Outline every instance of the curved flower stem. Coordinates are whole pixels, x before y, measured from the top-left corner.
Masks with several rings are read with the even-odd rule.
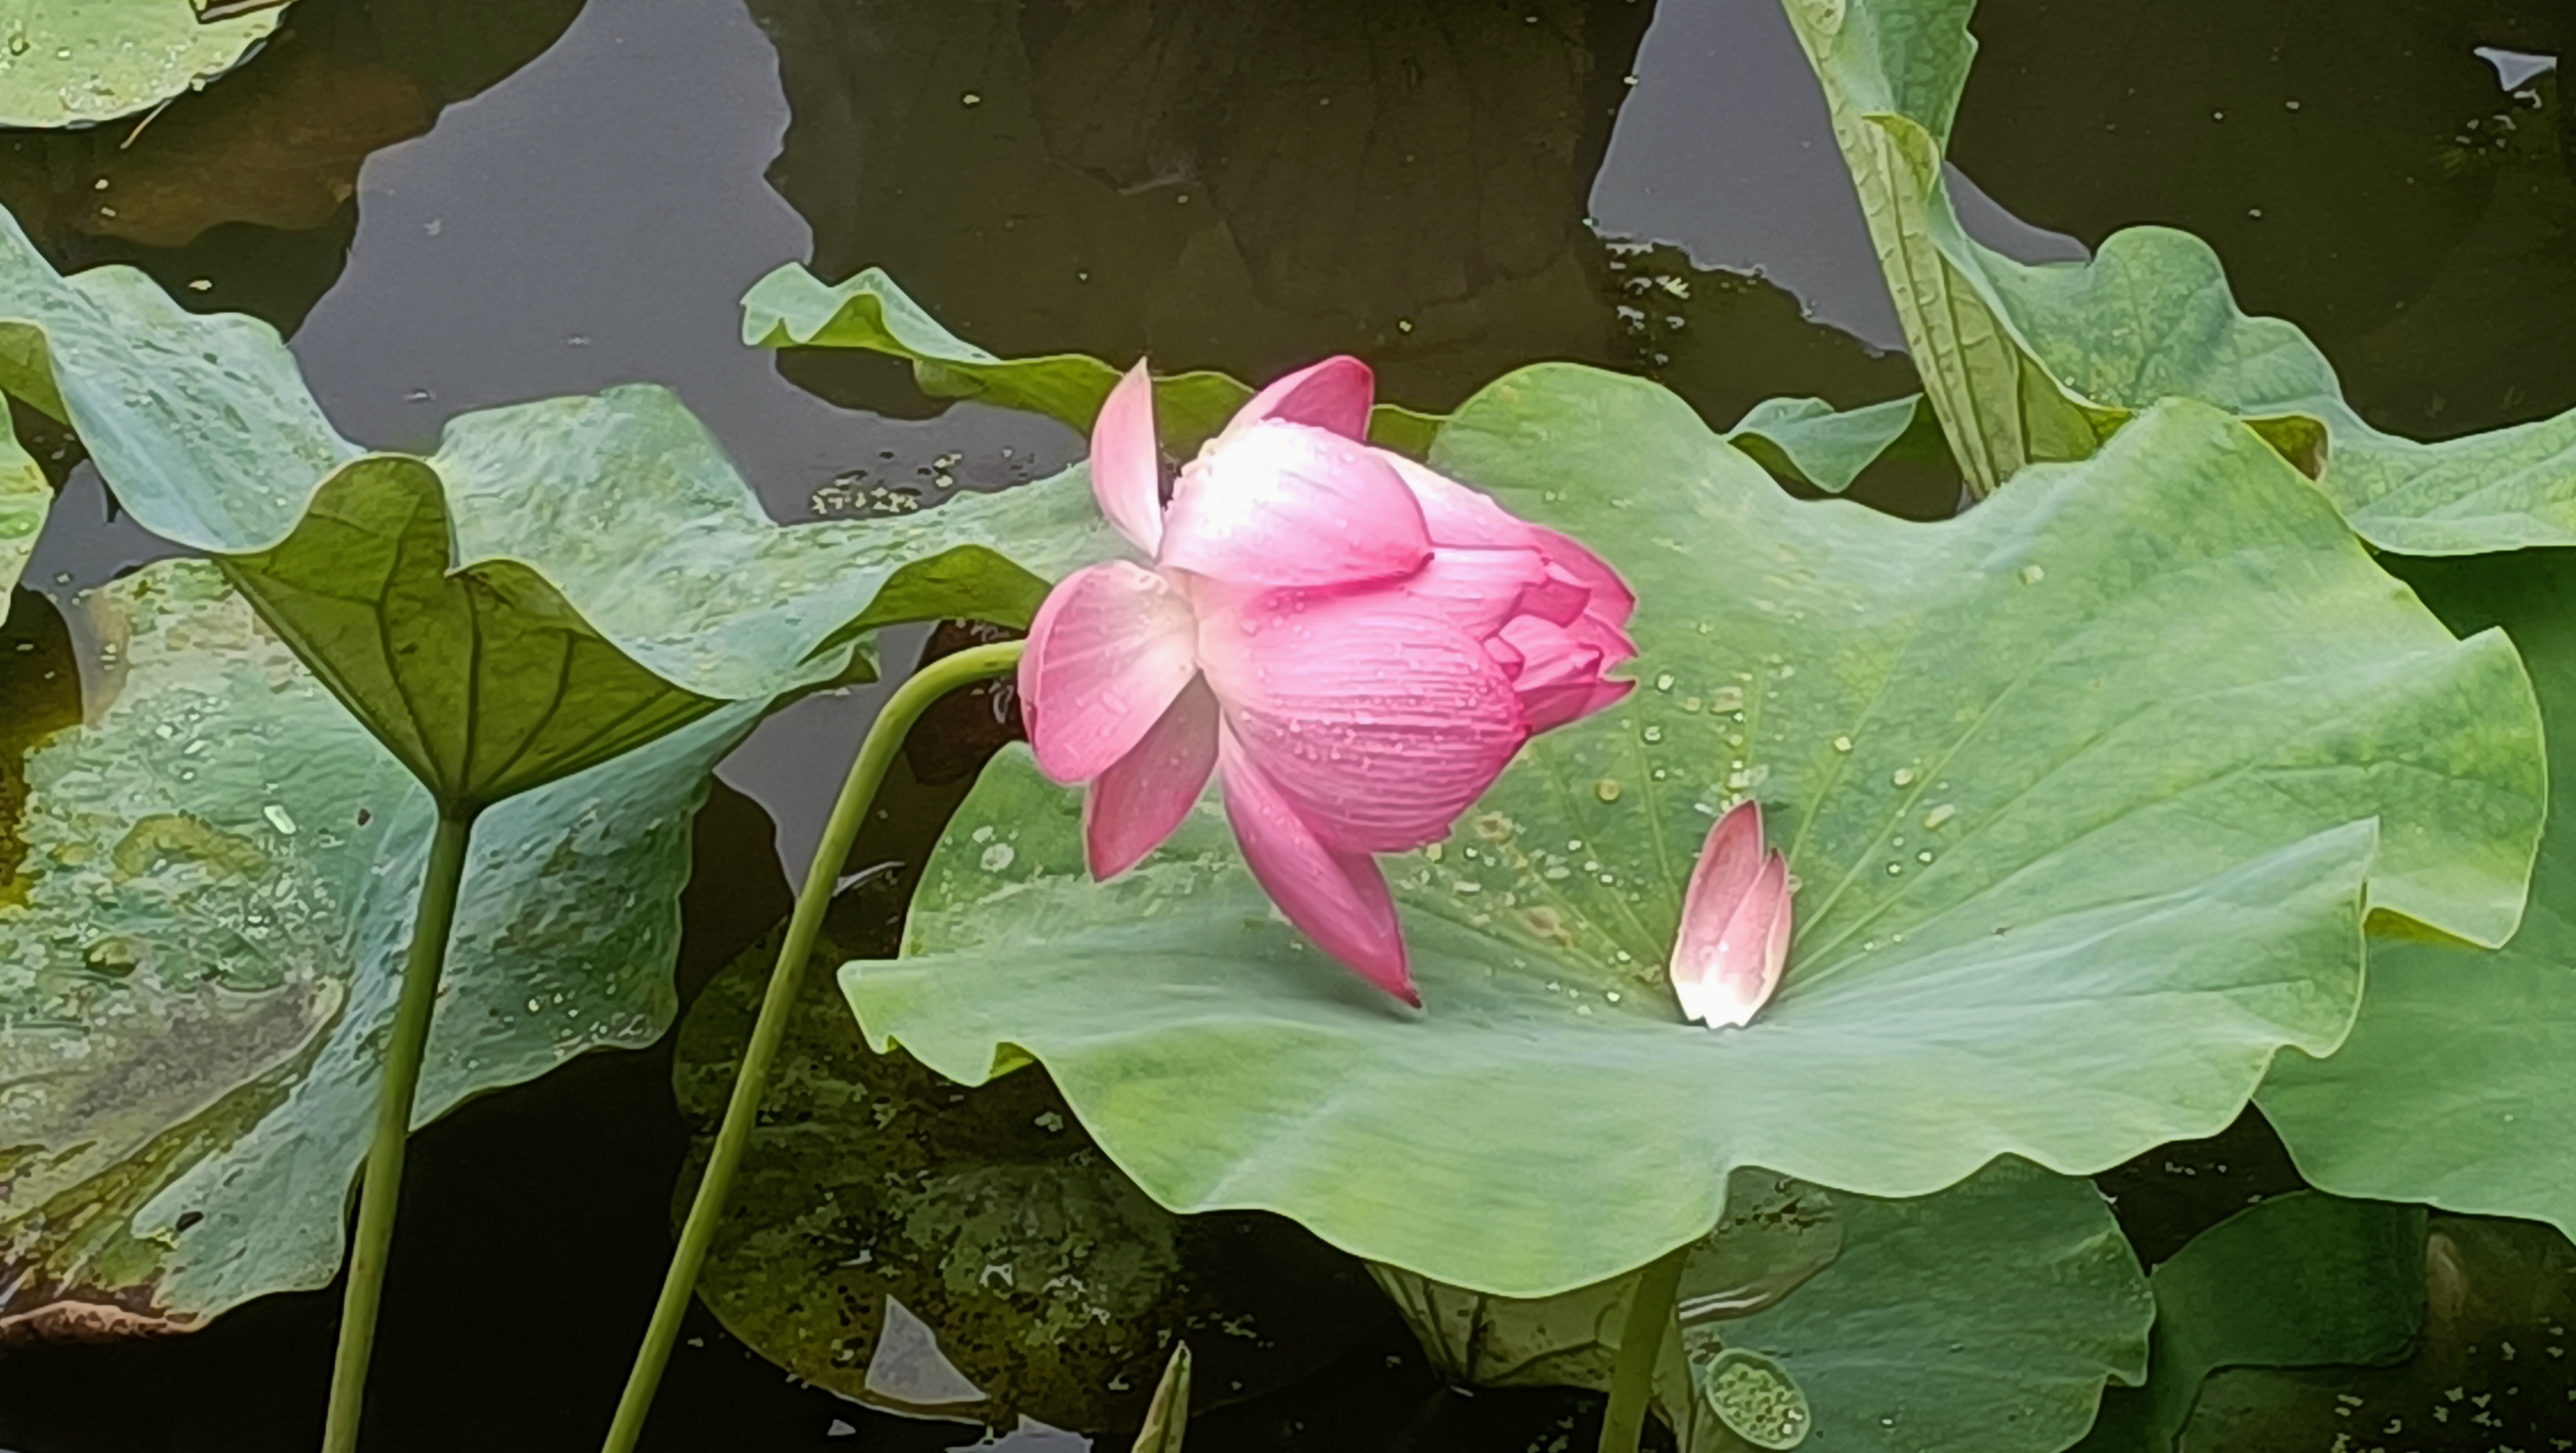
[[[367,1155],[326,1419],[323,1453],[354,1453],[396,1213],[413,1107],[465,866],[475,809],[442,810],[432,839],[379,1087],[373,1138]]]
[[[890,695],[864,739],[833,808],[798,897],[718,1134],[682,1229],[669,1270],[603,1448],[605,1453],[629,1453],[640,1434],[728,1197],[732,1181],[764,1097],[767,1079],[799,992],[801,979],[846,857],[900,745],[922,710],[954,688],[1011,673],[1023,652],[1023,643],[1015,641],[970,648],[924,665]]]
[[[1672,1325],[1681,1275],[1692,1245],[1686,1242],[1641,1270],[1623,1326],[1598,1445],[1599,1453],[1636,1453],[1641,1440],[1664,1336]]]

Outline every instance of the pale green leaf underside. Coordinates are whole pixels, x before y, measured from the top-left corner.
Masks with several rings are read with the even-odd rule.
[[[7,619],[11,594],[25,568],[53,501],[53,490],[41,470],[18,441],[13,430],[0,425],[0,622]]]
[[[2260,1092],[2261,1105],[2311,1183],[2343,1195],[2429,1202],[2452,1211],[2530,1217],[2576,1235],[2576,1084],[2567,1068],[2576,1055],[2576,834],[2566,794],[2576,787],[2576,555],[2549,550],[2505,558],[2426,563],[2415,572],[2429,599],[2459,626],[2499,625],[2511,632],[2533,674],[2553,736],[2552,777],[2556,807],[2540,847],[2529,910],[2514,940],[2495,953],[2430,943],[2373,939],[2367,994],[2350,1040],[2329,1059],[2285,1054]]]
[[[279,26],[283,3],[210,23],[201,22],[193,0],[19,0],[0,21],[0,126],[48,128],[85,126],[136,113],[205,85],[244,59]]]
[[[92,721],[40,743],[26,759],[25,861],[0,898],[0,1208],[0,1322],[51,1302],[105,1302],[188,1325],[255,1295],[328,1284],[340,1262],[346,1189],[367,1144],[381,1054],[434,813],[428,795],[299,665],[207,564],[174,561],[100,589],[85,605],[120,661],[121,681]],[[585,1049],[648,1044],[667,1026],[691,820],[710,766],[753,722],[757,705],[735,705],[616,761],[494,807],[479,822],[415,1116],[424,1124],[474,1094],[532,1078]]]
[[[2364,903],[2488,943],[2513,930],[2543,805],[2536,708],[2518,659],[2500,634],[2456,642],[2260,440],[2204,407],[2158,409],[2087,463],[2040,471],[1957,522],[1910,525],[1837,501],[1797,503],[1653,384],[1549,365],[1492,385],[1445,427],[1434,461],[1522,514],[1592,543],[1637,587],[1640,690],[1624,705],[1534,742],[1440,852],[1389,860],[1428,1012],[1408,1015],[1303,945],[1248,880],[1212,801],[1142,869],[1102,886],[1081,874],[1075,798],[1007,754],[962,808],[917,897],[905,961],[849,967],[843,981],[866,1031],[971,1082],[1035,1055],[1112,1156],[1168,1206],[1266,1206],[1365,1256],[1480,1291],[1543,1295],[1624,1272],[1709,1227],[1729,1168],[1747,1164],[1870,1195],[1926,1194],[2006,1152],[2079,1173],[2230,1120],[2279,1046],[2333,1047],[2354,1011]],[[1799,933],[1780,997],[1749,1030],[1715,1033],[1680,1023],[1661,978],[1686,876],[1714,814],[1741,792],[1759,796],[1798,881]]]
[[[0,232],[0,388],[72,423],[123,506],[153,532],[217,556],[353,710],[448,801],[482,804],[604,758],[725,701],[769,698],[853,668],[841,644],[890,621],[967,614],[1024,625],[1052,572],[1100,553],[1098,517],[1078,474],[895,519],[775,526],[711,435],[666,389],[641,385],[472,413],[452,421],[435,455],[365,454],[332,431],[274,330],[248,317],[186,313],[138,271],[110,267],[59,279],[13,225]]]
[[[2243,418],[2314,475],[2356,530],[2380,548],[2419,554],[2457,554],[2576,543],[2576,413],[2440,443],[2421,444],[2375,430],[2345,403],[2331,364],[2294,324],[2239,311],[2215,254],[2195,236],[2149,226],[2114,233],[2090,262],[2023,265],[1973,241],[1953,215],[1941,169],[1948,131],[1975,48],[1966,26],[1975,0],[1783,0],[1818,75],[1913,354],[1964,470],[1983,494],[2032,461],[2081,457],[2136,412],[2172,396],[2199,399]]]

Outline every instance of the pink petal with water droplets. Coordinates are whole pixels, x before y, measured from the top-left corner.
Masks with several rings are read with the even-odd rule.
[[[1192,809],[1216,762],[1220,714],[1217,701],[1203,680],[1193,679],[1135,747],[1092,780],[1084,802],[1083,817],[1088,863],[1095,879],[1106,879],[1126,870],[1167,839]]]
[[[1199,657],[1245,755],[1260,766],[1328,844],[1347,851],[1399,851],[1435,840],[1490,785],[1529,733],[1512,681],[1478,636],[1457,626],[1458,601],[1435,589],[1415,592],[1406,585],[1336,593],[1274,593],[1203,611]],[[1455,563],[1445,552],[1424,573],[1435,576]]]
[[[1512,514],[1483,493],[1445,477],[1429,467],[1389,451],[1380,451],[1420,504],[1431,538],[1439,545],[1470,547],[1532,547],[1542,532]]]
[[[1318,839],[1294,802],[1245,754],[1230,731],[1221,729],[1219,750],[1227,813],[1252,874],[1288,919],[1318,947],[1374,985],[1416,1007],[1422,1002],[1410,979],[1405,949],[1391,896],[1375,862],[1365,853],[1336,850]]]
[[[1635,656],[1635,648],[1621,629],[1585,615],[1562,627],[1537,616],[1521,616],[1506,624],[1500,637],[1522,653],[1524,662],[1513,683],[1534,733],[1556,728],[1617,702],[1634,687],[1633,681],[1607,679],[1604,671]]]
[[[1093,778],[1133,750],[1197,673],[1194,657],[1197,620],[1184,595],[1161,575],[1128,562],[1113,561],[1079,570],[1054,587],[1036,614],[1017,676],[1027,733],[1040,768],[1059,783]]]
[[[1159,451],[1153,409],[1152,385],[1145,361],[1141,361],[1115,385],[1095,420],[1091,441],[1090,465],[1092,489],[1103,513],[1130,542],[1151,556],[1160,546],[1164,530]]]
[[[1227,426],[1227,432],[1271,419],[1326,429],[1353,440],[1365,439],[1373,399],[1374,384],[1372,370],[1358,358],[1343,355],[1328,359],[1282,377],[1261,389],[1237,412]]]
[[[1271,587],[1320,587],[1363,584],[1409,575],[1423,566],[1432,551],[1418,503],[1379,452],[1319,428],[1268,421],[1233,432],[1184,470],[1167,513],[1158,563],[1232,584]]]

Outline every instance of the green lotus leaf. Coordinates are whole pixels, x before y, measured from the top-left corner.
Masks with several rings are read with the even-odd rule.
[[[2351,1038],[2328,1058],[2283,1055],[2259,1099],[2308,1181],[2342,1195],[2428,1202],[2452,1211],[2531,1217],[2576,1235],[2576,1151],[2565,1131],[2576,1111],[2576,1084],[2566,1071],[2576,1040],[2576,827],[2567,801],[2576,787],[2576,556],[2563,550],[2469,560],[2411,562],[2409,574],[2455,627],[2507,629],[2529,663],[2551,733],[2554,810],[2539,849],[2530,910],[2512,941],[2493,953],[2457,944],[2377,938],[2371,944],[2369,988]]]
[[[1255,1395],[1310,1372],[1338,1353],[1376,1295],[1348,1262],[1283,1221],[1240,1214],[1181,1219],[1155,1204],[1096,1150],[1043,1075],[1020,1075],[965,1095],[906,1056],[872,1054],[854,1033],[829,972],[809,973],[697,1292],[741,1341],[802,1379],[874,1407],[1006,1427],[1027,1416],[1056,1427],[1138,1427],[1177,1338],[1202,1347],[1204,1405]],[[780,946],[775,931],[719,973],[693,1004],[676,1037],[675,1092],[697,1138],[673,1203],[674,1224],[686,1215]],[[827,938],[815,959],[838,964]]]
[[[254,1295],[328,1284],[340,1263],[347,1188],[368,1141],[381,1059],[435,810],[429,794],[335,701],[207,563],[157,564],[89,595],[87,632],[111,664],[111,695],[27,752],[27,797],[0,830],[25,849],[0,889],[0,1342],[84,1318],[190,1326]],[[670,975],[693,816],[708,768],[757,718],[751,703],[727,707],[611,763],[496,805],[479,822],[415,1118],[424,1124],[472,1095],[531,1078],[585,1049],[650,1043],[675,1011]]]
[[[775,526],[709,432],[665,389],[641,385],[478,412],[453,420],[433,455],[365,453],[333,432],[274,330],[248,317],[187,313],[138,271],[110,267],[60,279],[13,226],[0,229],[0,388],[72,424],[122,505],[154,533],[214,555],[348,706],[449,802],[476,806],[576,770],[714,708],[869,672],[845,647],[890,622],[960,614],[1025,625],[1053,570],[1099,554],[1105,534],[1078,475],[894,519]]]
[[[1953,212],[1943,175],[1943,152],[1976,45],[1966,26],[1976,0],[1783,0],[1787,13],[1816,70],[1915,360],[1972,488],[1986,494],[2031,461],[2081,458],[2137,412],[2171,396],[2199,399],[2240,416],[2318,481],[2361,535],[2385,549],[2422,554],[2468,553],[2576,543],[2576,413],[2431,445],[2377,431],[2345,402],[2331,364],[2306,336],[2286,320],[2248,317],[2238,308],[2216,257],[2198,238],[2164,227],[2139,227],[2112,234],[2090,262],[2023,265],[1969,238]]]
[[[901,290],[882,269],[869,268],[838,286],[824,284],[800,264],[788,263],[759,280],[744,298],[744,342],[753,346],[776,348],[805,346],[865,349],[910,361],[918,386],[933,396],[970,399],[1051,417],[1086,433],[1122,371],[1105,361],[1074,353],[1004,360],[955,336]],[[1224,373],[1201,370],[1159,377],[1154,387],[1159,429],[1167,450],[1184,456],[1216,432],[1254,390]],[[1370,435],[1380,445],[1418,455],[1426,451],[1439,419],[1381,402],[1371,413]]]
[[[40,468],[19,442],[13,429],[0,426],[0,622],[8,618],[10,596],[26,566],[51,505],[54,491]]]
[[[1894,1201],[1830,1192],[1748,1169],[1734,1173],[1726,1217],[1693,1246],[1682,1277],[1677,1323],[1667,1330],[1656,1382],[1656,1412],[1675,1433],[1679,1453],[1737,1453],[1743,1446],[1705,1390],[1716,1372],[1731,1405],[1736,1389],[1721,1356],[1760,1353],[1755,1366],[1804,1394],[1806,1433],[1821,1447],[1885,1447],[1892,1453],[2058,1453],[2088,1426],[2106,1381],[2143,1381],[2152,1308],[2145,1280],[2101,1197],[2089,1184],[2007,1159],[1932,1197]],[[1378,1273],[1438,1367],[1469,1384],[1609,1387],[1635,1277],[1629,1276],[1540,1300],[1496,1299],[1382,1268]],[[2020,1407],[2022,1415],[1999,1427],[1996,1407]]]
[[[1070,354],[1005,360],[958,338],[904,293],[882,269],[870,268],[838,286],[824,284],[799,264],[778,267],[745,297],[744,342],[770,348],[809,346],[858,348],[908,360],[923,391],[936,396],[966,398],[1048,416],[1087,432],[1120,372],[1100,359]],[[1938,423],[1919,397],[1840,412],[1816,398],[1766,400],[1748,413],[1728,437],[1781,476],[1834,493],[1846,489],[1865,467],[1893,447],[1939,450]],[[1162,377],[1155,382],[1158,423],[1168,451],[1184,456],[1217,431],[1253,392],[1250,386],[1219,372],[1198,371]],[[1411,455],[1427,455],[1441,419],[1381,402],[1371,412],[1372,441]]]
[[[2168,1453],[2177,1446],[2209,1375],[2230,1367],[2285,1368],[2388,1363],[2407,1355],[2425,1313],[2426,1216],[2422,1207],[2350,1200],[2302,1190],[2242,1210],[2191,1241],[2151,1276],[2155,1310],[2150,1380],[2140,1392],[2112,1395],[2085,1450]]]
[[[1846,1239],[1839,1259],[1777,1305],[1689,1331],[1695,1362],[1719,1346],[1765,1353],[1794,1377],[1813,1408],[1812,1448],[1883,1450],[1887,1453],[2052,1453],[2073,1443],[2092,1422],[2106,1383],[2139,1384],[2147,1371],[2147,1342],[2155,1308],[2132,1251],[2093,1185],[2004,1159],[1940,1195],[1897,1200],[1834,1195]]]
[[[1728,441],[1776,475],[1832,494],[1847,490],[1864,469],[1894,448],[1923,453],[1943,449],[1937,415],[1926,397],[1918,395],[1839,412],[1821,398],[1771,399],[1755,406],[1727,434]]]
[[[283,1],[246,11],[230,6],[217,18],[202,18],[195,0],[34,0],[16,6],[0,28],[0,126],[46,128],[86,126],[141,112],[198,88],[235,67],[276,30],[283,11]]]
[[[1408,1015],[1303,944],[1253,885],[1211,800],[1141,869],[1099,886],[1082,872],[1075,799],[1014,752],[989,767],[926,871],[900,961],[846,966],[842,983],[867,1034],[969,1084],[1037,1058],[1109,1154],[1166,1206],[1278,1209],[1360,1256],[1493,1295],[1544,1296],[1618,1275],[1708,1230],[1735,1165],[1884,1197],[1934,1192],[2004,1152],[2079,1173],[2230,1122],[2281,1045],[2330,1050],[2355,1011],[2365,906],[2478,942],[2501,942],[2517,922],[2544,799],[2537,710],[2517,656],[2499,633],[2460,643],[2374,563],[2321,497],[2252,434],[2208,408],[2180,403],[2147,414],[2086,463],[2042,470],[1958,521],[1911,525],[1839,501],[1795,502],[1662,388],[1573,366],[1542,366],[1490,386],[1444,427],[1434,462],[1525,516],[1586,539],[1637,588],[1638,691],[1620,707],[1532,742],[1451,841],[1389,863],[1428,1012]],[[1798,933],[1780,995],[1747,1030],[1715,1033],[1681,1023],[1662,978],[1686,879],[1714,814],[1745,793],[1762,799],[1798,883]]]

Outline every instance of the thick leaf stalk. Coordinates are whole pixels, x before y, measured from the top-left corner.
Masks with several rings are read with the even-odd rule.
[[[605,1453],[628,1453],[637,1442],[726,1203],[799,993],[801,978],[846,857],[899,747],[919,714],[952,689],[1013,672],[1024,649],[1019,641],[972,648],[924,665],[889,697],[862,743],[832,811],[799,895],[713,1148],[682,1229],[675,1253],[603,1448]]]
[[[471,810],[442,811],[433,836],[379,1089],[373,1138],[366,1162],[324,1434],[323,1453],[354,1453],[394,1224],[415,1097],[464,873],[474,816]]]
[[[1674,1323],[1680,1281],[1693,1243],[1686,1243],[1659,1258],[1639,1272],[1623,1326],[1598,1445],[1599,1453],[1637,1453],[1647,1415],[1663,1340]]]

